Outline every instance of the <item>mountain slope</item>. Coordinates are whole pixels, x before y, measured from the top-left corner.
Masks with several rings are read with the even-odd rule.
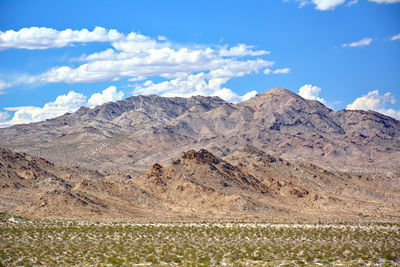
[[[167,98],[155,96],[137,96],[113,103],[107,103],[92,109],[82,108],[76,112],[42,122],[0,129],[0,146],[36,155],[65,166],[78,165],[86,167],[107,170],[128,170],[143,173],[156,162],[166,164],[173,159],[178,158],[182,151],[204,148],[219,156],[227,155],[237,148],[244,145],[252,145],[272,155],[298,162],[310,162],[331,170],[335,170],[377,173],[394,172],[400,165],[400,122],[394,119],[372,111],[333,111],[316,101],[304,99],[288,90],[280,88],[274,88],[240,104],[232,104],[215,97]]]
[[[150,172],[130,181],[138,187],[143,188],[165,205],[166,209],[195,218],[207,217],[216,218],[270,218],[301,219],[312,220],[318,218],[340,219],[347,218],[358,218],[361,214],[370,218],[379,219],[399,218],[400,214],[397,206],[400,200],[400,192],[399,175],[395,174],[389,179],[385,176],[354,176],[344,173],[327,171],[311,164],[295,164],[267,154],[251,146],[245,146],[237,149],[223,159],[215,156],[206,150],[202,149],[198,151],[191,150],[186,152],[177,160],[164,167],[158,164],[154,164]]]
[[[198,151],[191,150],[186,152],[177,160],[164,167],[156,163],[148,173],[134,177],[95,172],[76,167],[72,168],[59,167],[43,159],[0,148],[0,211],[7,211],[18,215],[39,218],[128,221],[225,220],[239,219],[276,220],[308,220],[314,221],[318,219],[341,220],[351,219],[398,220],[400,214],[398,208],[400,200],[400,176],[394,173],[391,177],[379,176],[353,176],[343,173],[333,173],[310,164],[306,165],[292,163],[269,155],[253,147],[246,146],[238,149],[223,159],[218,157],[203,149]]]
[[[191,150],[183,154],[181,158],[164,167],[158,164],[154,165],[150,172],[131,181],[142,188],[146,188],[162,202],[169,206],[186,211],[193,211],[203,213],[212,213],[217,214],[224,213],[228,214],[234,212],[257,211],[266,210],[268,208],[256,201],[259,196],[268,194],[268,188],[258,180],[221,159],[216,157],[206,150],[202,149],[198,151]]]
[[[88,220],[116,218],[122,219],[150,217],[148,211],[151,207],[151,212],[157,211],[158,204],[144,191],[126,182],[126,178],[119,176],[115,176],[78,168],[67,168],[57,166],[41,158],[33,157],[26,154],[16,153],[9,150],[0,148],[0,210],[15,213],[19,215],[37,218],[49,218],[82,219]]]

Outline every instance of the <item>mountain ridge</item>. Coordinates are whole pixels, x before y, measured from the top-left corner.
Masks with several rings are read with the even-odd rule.
[[[360,220],[397,221],[400,215],[397,207],[400,200],[399,189],[399,173],[392,176],[375,175],[364,176],[328,171],[311,164],[304,165],[291,162],[270,155],[254,147],[246,146],[237,149],[223,159],[204,149],[186,151],[177,159],[164,166],[156,163],[142,175],[111,174],[88,170],[78,167],[61,167],[40,158],[0,148],[0,211],[33,218],[67,219],[97,221],[190,221],[243,219],[248,220],[296,220],[314,221],[318,219],[335,220]]]
[[[74,113],[68,114],[42,122],[0,129],[0,146],[42,157],[63,166],[77,165],[89,168],[132,170],[143,172],[152,166],[154,162],[166,163],[179,157],[182,151],[204,148],[219,156],[229,155],[235,148],[248,144],[257,147],[267,153],[293,161],[311,162],[325,168],[345,171],[386,172],[400,167],[400,121],[372,111],[354,111],[346,110],[334,111],[315,100],[307,100],[289,90],[281,88],[274,88],[238,104],[229,103],[217,97],[166,98],[158,96],[134,96],[121,101],[106,103],[91,109],[83,107]]]

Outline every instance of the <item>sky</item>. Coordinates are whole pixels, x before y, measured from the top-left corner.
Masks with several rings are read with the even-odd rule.
[[[93,107],[111,101],[116,101],[135,95],[184,96],[203,95],[218,96],[230,102],[240,102],[275,87],[287,88],[307,99],[317,100],[333,110],[348,109],[374,110],[400,120],[400,0],[249,0],[245,1],[161,0],[102,1],[48,0],[25,1],[0,0],[0,127],[43,120],[72,112],[83,106]]]

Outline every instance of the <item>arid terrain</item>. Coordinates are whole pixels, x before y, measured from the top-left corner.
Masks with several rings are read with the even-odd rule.
[[[321,265],[388,266],[399,264],[400,174],[400,121],[371,111],[332,111],[316,101],[306,100],[284,89],[276,88],[239,104],[232,104],[215,97],[169,98],[154,96],[138,96],[92,108],[81,108],[76,112],[42,122],[0,129],[0,212],[0,265],[42,265],[64,264],[69,265],[120,264],[205,265]]]
[[[223,159],[215,156],[206,150],[188,151],[165,167],[156,163],[147,173],[137,176],[102,173],[77,167],[71,168],[57,166],[43,159],[24,154],[16,153],[6,149],[1,149],[1,209],[13,214],[35,218],[56,218],[87,220],[140,221],[187,221],[244,219],[249,220],[285,220],[289,221],[304,220],[312,221],[325,220],[346,220],[397,221],[400,216],[399,175],[394,173],[389,176],[381,175],[351,175],[344,173],[327,171],[311,164],[295,164],[269,155],[253,147],[245,146],[238,149]]]
[[[281,266],[400,267],[400,0],[366,0],[146,1],[0,0],[0,266],[151,266],[222,267]]]
[[[85,222],[28,220],[0,213],[0,263],[7,266],[15,265],[88,265],[183,266],[321,266],[398,266],[400,259],[400,239],[399,224],[387,223],[330,223],[304,224],[246,223],[231,222],[227,223],[148,223],[144,224],[126,223],[89,223]]]
[[[306,100],[285,89],[275,88],[239,104],[228,103],[216,97],[166,98],[155,96],[138,96],[92,108],[81,108],[76,112],[42,122],[0,129],[2,147],[0,161],[1,189],[0,210],[14,214],[34,218],[129,221],[185,221],[245,219],[250,220],[347,220],[398,221],[400,214],[400,122],[375,112],[351,111],[333,111],[316,101]]]

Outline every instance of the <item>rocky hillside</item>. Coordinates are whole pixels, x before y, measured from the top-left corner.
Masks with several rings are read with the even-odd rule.
[[[239,147],[245,145],[252,145],[269,154],[296,162],[313,163],[325,169],[366,173],[386,173],[396,171],[400,165],[400,122],[394,119],[372,111],[333,111],[317,101],[307,100],[285,89],[275,88],[239,104],[228,103],[216,97],[167,98],[156,96],[135,96],[113,103],[107,103],[91,109],[82,108],[72,114],[66,114],[60,117],[41,122],[0,129],[0,146],[42,157],[64,166],[72,166],[76,165],[103,170],[128,170],[132,172],[143,173],[157,161],[164,165],[180,156],[183,151],[204,148],[219,156],[226,156]]]
[[[25,154],[15,153],[7,149],[0,149],[0,211],[6,211],[14,214],[36,218],[46,218],[123,221],[179,221],[251,219],[260,220],[300,220],[315,221],[319,219],[338,220],[356,219],[369,220],[398,220],[400,216],[399,206],[400,202],[400,175],[395,173],[388,176],[361,176],[330,172],[311,164],[297,164],[269,155],[262,151],[250,146],[239,148],[223,159],[203,149],[197,151],[191,150],[186,152],[178,159],[165,166],[156,163],[147,173],[137,176],[103,173],[83,169],[79,167],[69,168],[56,166],[46,160]]]
[[[103,174],[95,171],[86,170],[78,167],[72,168],[59,167],[41,158],[33,157],[27,154],[15,153],[7,149],[0,149],[0,210],[14,213],[19,215],[37,218],[61,218],[76,219],[117,218],[124,219],[150,217],[147,213],[150,206],[152,211],[157,210],[157,203],[144,191],[126,182],[127,177]]]

